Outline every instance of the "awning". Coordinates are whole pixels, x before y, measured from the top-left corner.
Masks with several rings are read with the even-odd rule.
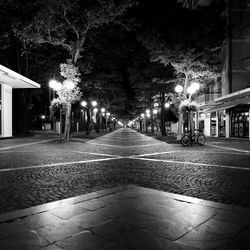
[[[238,105],[245,104],[250,104],[250,96],[246,96],[246,97],[233,100],[231,100],[231,101],[220,104],[215,105],[215,106],[204,111],[204,113],[210,113],[222,110],[228,109],[232,107],[234,107]]]
[[[40,84],[37,83],[16,72],[9,69],[10,68],[5,67],[2,65],[0,65],[0,84],[5,84],[13,87],[14,88],[40,88]]]

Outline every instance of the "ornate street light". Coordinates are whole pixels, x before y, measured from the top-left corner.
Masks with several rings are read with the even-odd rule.
[[[166,109],[170,107],[170,102],[169,104],[168,102],[164,104],[164,106]]]

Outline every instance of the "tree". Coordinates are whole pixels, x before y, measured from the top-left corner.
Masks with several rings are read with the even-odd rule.
[[[22,28],[21,33],[24,40],[29,40],[37,44],[49,44],[65,48],[71,56],[72,63],[76,66],[86,48],[86,43],[89,33],[93,32],[97,29],[103,26],[117,21],[128,9],[136,3],[134,0],[125,0],[120,2],[99,0],[87,1],[84,2],[79,0],[58,0],[54,1],[43,1],[37,14],[31,23]],[[69,120],[70,116],[66,116],[65,125],[65,129],[68,129]],[[71,109],[71,105],[67,105],[66,108]]]
[[[21,74],[37,82],[41,83],[42,87],[41,89],[13,89],[13,128],[17,134],[25,134],[29,132],[30,124],[30,115],[32,114],[39,115],[44,112],[44,107],[40,105],[43,101],[44,94],[43,90],[44,78],[46,74],[51,72],[52,54],[55,54],[55,48],[52,53],[51,46],[49,48],[45,48],[45,46],[37,46],[28,40],[24,40],[20,34],[18,27],[29,23],[36,12],[36,5],[31,2],[33,1],[23,1],[0,1],[0,19],[1,23],[0,32],[0,63]],[[39,104],[38,106],[35,106],[34,103]]]
[[[60,87],[56,89],[58,96],[58,97],[52,100],[50,109],[51,109],[53,113],[58,108],[59,108],[64,111],[65,115],[65,122],[64,135],[63,139],[69,140],[70,130],[70,125],[71,107],[75,102],[80,100],[82,94],[79,87],[77,87],[77,85],[80,80],[80,75],[77,67],[73,64],[71,60],[68,60],[67,63],[61,64],[60,66],[60,70],[61,76],[65,79]]]
[[[172,82],[181,82],[184,88],[184,95],[187,95],[187,88],[190,81],[195,80],[203,84],[218,78],[220,76],[221,68],[221,64],[220,49],[223,41],[225,30],[225,23],[220,14],[221,14],[215,6],[198,10],[188,10],[182,9],[176,5],[172,10],[167,13],[164,21],[156,21],[156,23],[153,27],[143,30],[138,36],[139,41],[148,49],[151,61],[159,62],[165,65],[172,64],[177,72],[177,78]],[[179,123],[179,128],[181,128],[182,118],[180,112]],[[180,130],[177,139],[180,139]]]

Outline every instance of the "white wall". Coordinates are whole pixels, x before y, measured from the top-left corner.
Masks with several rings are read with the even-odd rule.
[[[2,137],[11,137],[12,135],[12,87],[8,85],[4,84],[2,84]]]
[[[204,135],[206,136],[210,136],[211,134],[211,120],[210,113],[206,113],[208,114],[205,114],[204,123]]]

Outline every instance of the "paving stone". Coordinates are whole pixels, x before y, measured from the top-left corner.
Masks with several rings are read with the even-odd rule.
[[[166,218],[159,220],[155,220],[150,226],[150,232],[166,238],[172,240],[176,240],[193,229],[195,227],[206,221],[209,217],[206,217],[198,215],[183,212],[179,212],[177,213],[171,214],[170,216],[166,216]]]
[[[236,250],[234,249],[241,250],[246,250],[250,249],[250,227],[248,227],[248,228],[241,232],[238,236],[233,239],[233,241],[228,244],[226,249],[229,250]]]
[[[192,231],[190,232],[181,238],[176,242],[178,242],[182,243],[184,245],[191,246],[200,249],[222,249],[228,245],[231,240],[230,238],[227,238],[220,235],[208,233],[209,232],[202,232]]]
[[[185,246],[179,243],[177,243],[161,237],[158,237],[146,231],[142,230],[141,230],[137,232],[136,232],[132,235],[128,236],[124,241],[121,241],[121,245],[125,247],[126,249],[135,250],[164,250],[168,249],[175,250],[196,250],[195,248],[187,246]]]
[[[132,213],[125,215],[118,218],[117,221],[121,223],[125,223],[128,224],[133,225],[140,228],[145,228],[151,225],[156,218],[155,216],[151,216],[146,214],[140,213]]]
[[[208,219],[210,220],[206,221],[202,224],[195,228],[194,231],[199,232],[203,232],[203,233],[207,232],[209,233],[221,235],[228,238],[236,236],[243,228],[244,227],[236,224],[228,223],[214,219]]]
[[[18,234],[26,232],[30,231],[29,230],[29,228],[21,223],[20,220],[16,220],[12,222],[2,223],[0,225],[0,239],[8,237],[12,235]]]
[[[51,243],[43,238],[44,237],[39,236],[35,231],[31,230],[30,231],[26,231],[20,234],[10,236],[10,237],[3,239],[0,242],[0,249],[3,250],[32,250],[41,249],[41,247],[47,245]]]
[[[81,226],[82,228],[89,229],[93,227],[97,226],[106,222],[112,219],[108,218],[110,217],[104,216],[102,213],[101,215],[98,209],[97,211],[85,213],[83,214],[74,216],[69,219],[70,222],[73,222]]]
[[[28,227],[32,229],[34,229],[51,224],[62,222],[63,222],[63,220],[54,215],[49,213],[50,212],[42,212],[44,213],[39,213],[34,215],[28,216],[24,218],[20,219],[20,222],[24,224]]]
[[[91,250],[95,250],[100,249],[109,244],[110,244],[110,242],[96,235],[94,235],[89,231],[84,231],[86,232],[82,232],[72,237],[56,242],[56,244],[63,248],[63,249],[70,250],[78,250],[82,249]]]
[[[144,213],[146,213],[150,215],[159,217],[164,218],[169,217],[172,215],[170,214],[176,213],[177,209],[165,206],[159,205],[145,205],[147,206],[142,206],[137,208],[138,210]]]
[[[61,250],[63,249],[58,246],[54,244],[52,244],[41,248],[43,250]]]
[[[69,237],[84,231],[85,230],[81,227],[71,222],[65,221],[66,222],[62,222],[48,225],[44,227],[41,227],[35,230],[46,239],[52,242],[58,241],[65,238]]]
[[[103,202],[99,200],[101,199],[94,199],[96,200],[92,200],[84,202],[79,203],[79,205],[87,210],[89,210],[93,211],[97,210],[106,206],[107,205]]]
[[[135,227],[127,224],[125,224],[119,223],[115,221],[110,221],[103,224],[101,225],[93,228],[92,231],[96,234],[100,235],[101,237],[105,238],[114,242],[120,241],[123,238],[130,234],[134,234],[139,229]]]
[[[221,211],[221,212],[215,215],[214,218],[214,219],[222,221],[233,224],[240,225],[250,225],[250,215],[243,214],[239,214],[227,211]]]
[[[103,216],[114,219],[115,218],[117,218],[123,215],[128,214],[132,212],[132,210],[126,207],[121,206],[118,202],[117,204],[107,206],[98,210],[98,213]]]
[[[125,246],[122,246],[122,245],[115,243],[113,243],[101,249],[104,250],[127,250],[129,249]]]
[[[87,208],[86,210],[81,204],[83,203],[79,203],[77,204],[65,206],[51,210],[50,211],[52,214],[65,220],[66,220],[74,216],[82,214],[88,212]]]
[[[211,207],[204,206],[197,204],[192,204],[187,206],[183,209],[185,212],[189,212],[191,213],[200,215],[208,217],[211,217],[221,212],[221,209],[219,209]]]

